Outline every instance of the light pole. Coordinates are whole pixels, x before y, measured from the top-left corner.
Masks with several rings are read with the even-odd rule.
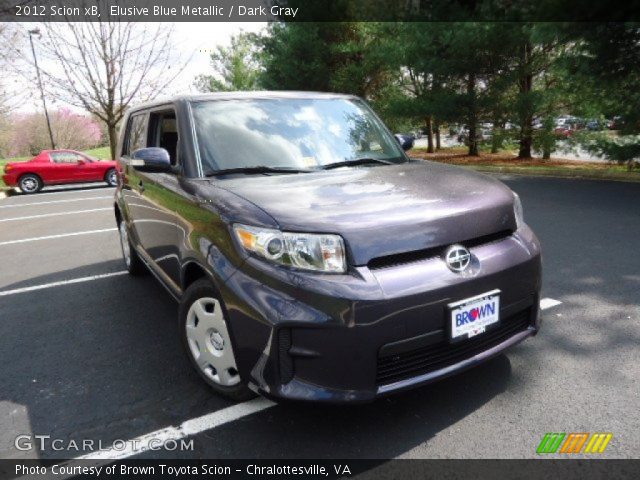
[[[32,35],[40,35],[40,30],[36,28],[28,31],[30,43],[35,65],[37,74],[38,83],[40,91],[49,134],[50,139],[51,143],[52,149],[55,150],[55,144],[52,131],[49,117],[43,88],[42,84],[41,77],[36,55],[32,38]]]

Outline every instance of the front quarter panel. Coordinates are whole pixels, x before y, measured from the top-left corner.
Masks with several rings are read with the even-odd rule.
[[[231,225],[240,219],[253,224],[274,226],[273,220],[250,203],[232,193],[217,187],[202,179],[186,179],[181,179],[182,195],[175,197],[175,207],[178,230],[178,253],[182,261],[183,276],[187,265],[194,262],[203,267],[211,274],[218,287],[228,279],[245,260],[246,255],[240,253],[231,236]]]

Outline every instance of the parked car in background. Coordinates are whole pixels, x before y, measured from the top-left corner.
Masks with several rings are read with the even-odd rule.
[[[569,138],[573,134],[573,130],[567,127],[556,127],[554,130],[554,134],[559,137],[565,138]]]
[[[622,117],[620,116],[614,116],[608,124],[608,129],[613,130],[619,130],[622,126]]]
[[[12,162],[5,164],[3,180],[6,185],[12,187],[19,187],[22,192],[29,194],[39,192],[45,185],[51,185],[105,181],[109,186],[117,186],[116,161],[107,160],[99,160],[83,153],[72,150],[43,150],[40,154],[28,161],[22,162]]]
[[[135,107],[125,115],[117,156],[122,175],[115,194],[114,212],[126,268],[133,276],[149,269],[179,303],[179,331],[186,355],[203,380],[216,392],[238,401],[259,393],[271,398],[328,402],[362,402],[432,382],[481,363],[538,332],[541,279],[540,244],[525,222],[519,197],[497,179],[450,165],[409,159],[395,138],[363,100],[349,95],[261,91],[185,96]],[[144,362],[143,352],[131,351],[133,361]],[[153,298],[135,297],[138,303],[155,302]]]
[[[554,133],[558,136],[565,138],[571,137],[576,131],[580,130],[585,128],[585,120],[579,118],[571,115],[564,115],[559,117],[555,120]]]
[[[490,129],[484,126],[488,124],[478,124],[476,131],[476,141],[482,141],[490,139],[493,133],[492,126]],[[457,130],[457,142],[468,146],[469,140],[469,130],[467,125],[464,125]]]
[[[591,119],[586,122],[586,128],[591,131],[599,131],[604,129],[606,125],[606,123],[605,122],[598,119]]]

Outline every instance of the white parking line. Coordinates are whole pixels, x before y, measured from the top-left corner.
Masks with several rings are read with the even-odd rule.
[[[54,239],[66,237],[84,235],[101,233],[108,232],[117,231],[117,228],[112,228],[87,231],[69,233],[63,234],[53,235],[15,240],[0,242],[0,246],[7,245],[25,243],[35,241]]]
[[[545,310],[556,306],[562,304],[562,302],[551,298],[544,298],[540,300],[540,306],[541,310]]]
[[[16,221],[33,219],[49,217],[56,216],[68,215],[86,213],[101,211],[113,210],[112,206],[105,208],[98,208],[94,209],[80,210],[65,212],[59,212],[55,213],[34,215],[28,216],[11,218],[5,219],[0,219],[0,222]]]
[[[87,282],[127,274],[127,271],[119,271],[110,273],[78,278],[33,286],[10,290],[0,291],[0,297],[5,296],[29,292],[39,290],[60,286]]]
[[[277,405],[261,396],[249,401],[231,406],[193,419],[187,420],[177,427],[170,426],[135,438],[127,441],[124,449],[117,450],[112,448],[94,452],[78,457],[72,460],[120,460],[140,453],[150,445],[161,445],[170,440],[177,441],[220,426]]]
[[[45,205],[53,204],[74,202],[81,201],[95,200],[100,199],[113,199],[113,196],[97,196],[93,197],[86,197],[70,199],[48,201],[20,204],[0,205],[0,209],[3,208],[12,208],[32,206]]]

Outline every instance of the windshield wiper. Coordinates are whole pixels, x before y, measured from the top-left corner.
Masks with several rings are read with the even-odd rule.
[[[253,166],[233,168],[223,169],[209,172],[204,175],[207,177],[238,173],[249,174],[276,173],[306,173],[311,172],[314,170],[306,169],[301,169],[293,167],[273,167],[263,165]]]
[[[322,167],[324,170],[337,168],[345,166],[352,166],[375,163],[391,165],[397,163],[386,160],[373,158],[360,158],[356,159],[348,160],[327,164]]]

